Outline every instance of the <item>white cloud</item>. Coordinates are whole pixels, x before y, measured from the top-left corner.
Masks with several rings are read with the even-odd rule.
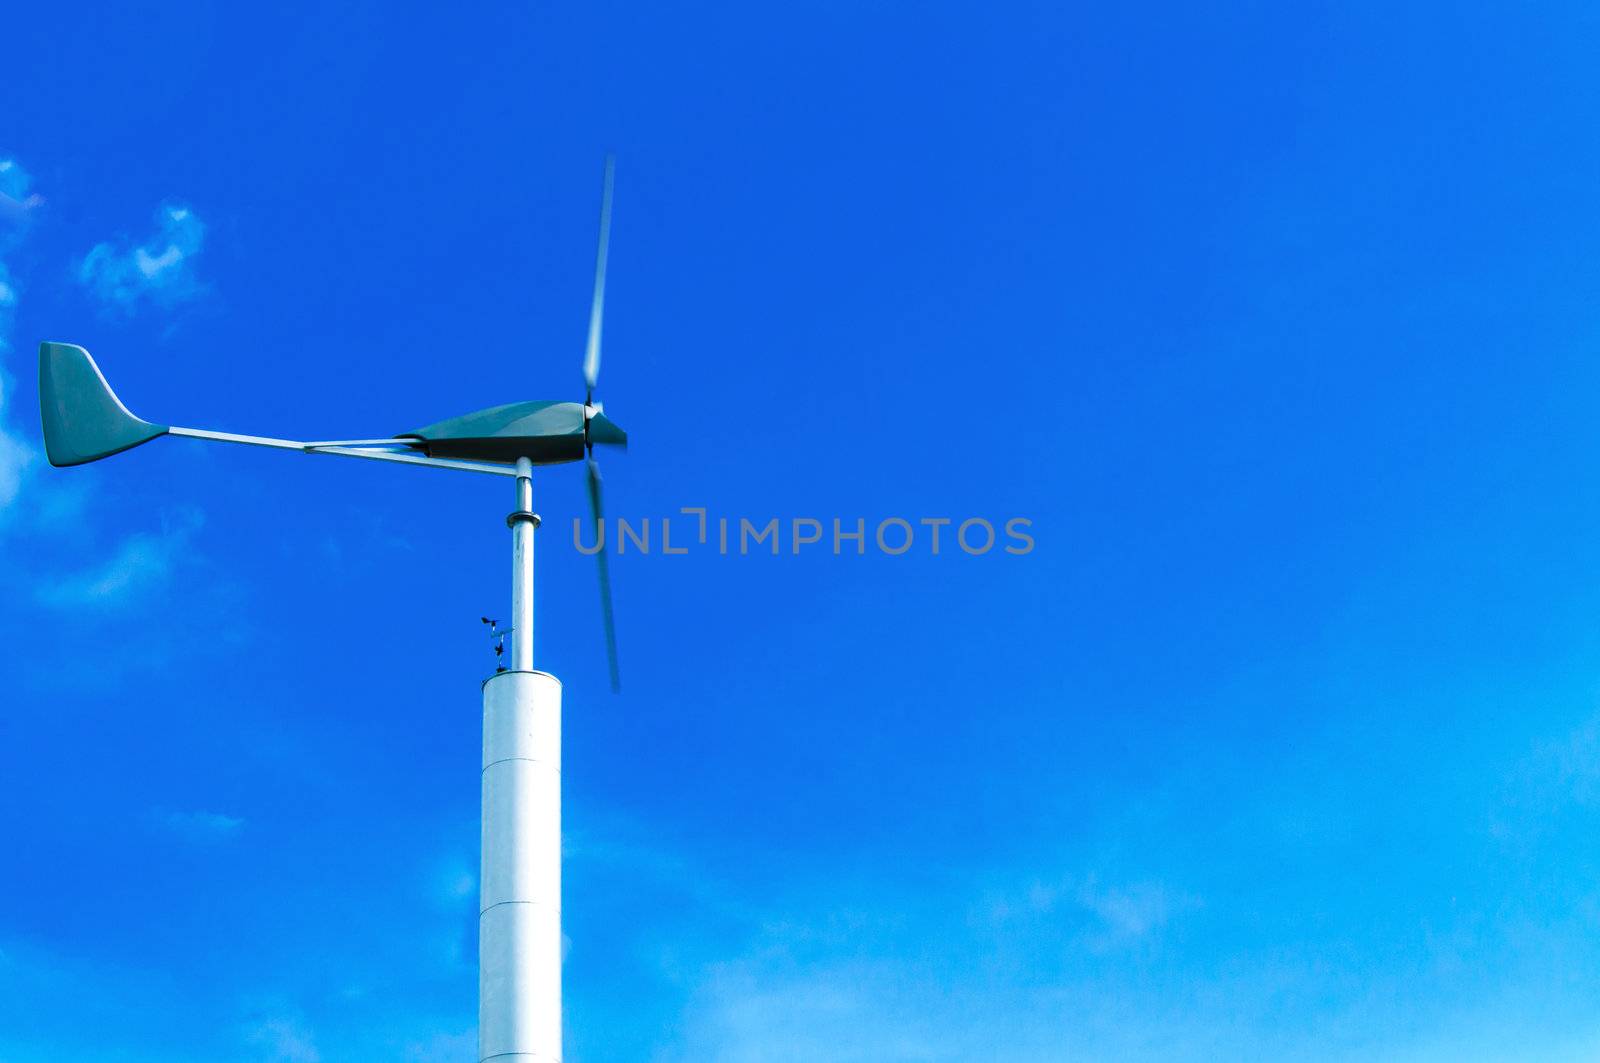
[[[245,819],[211,811],[170,811],[158,814],[158,821],[162,828],[188,841],[205,843],[229,840],[237,836],[245,825]]]
[[[145,593],[163,586],[186,556],[192,535],[204,523],[198,510],[189,510],[170,520],[161,533],[137,533],[127,537],[107,561],[73,575],[55,579],[38,589],[37,597],[43,604],[58,608],[96,607],[101,608],[120,606]]]
[[[191,299],[202,291],[194,270],[194,258],[203,248],[205,224],[189,207],[179,204],[165,204],[156,211],[157,232],[146,242],[134,247],[125,242],[97,244],[83,259],[79,268],[79,279],[106,305],[130,313],[147,300],[164,306]]]

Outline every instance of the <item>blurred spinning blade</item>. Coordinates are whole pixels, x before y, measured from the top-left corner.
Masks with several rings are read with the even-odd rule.
[[[602,482],[590,435],[590,423],[598,409],[593,402],[600,364],[606,271],[613,196],[614,158],[608,155],[605,164],[595,280],[583,373],[586,391],[584,414],[584,439],[586,451],[587,488],[598,549],[596,555],[611,688],[615,692],[620,691],[620,684],[608,559],[603,539]]]
[[[583,367],[583,372],[586,389],[586,406],[592,406],[600,365],[604,297],[613,190],[614,158],[608,155],[605,164],[596,271],[586,352]]]
[[[599,584],[607,650],[610,681],[613,692],[621,691],[607,553],[601,528],[603,519],[602,484],[597,464],[591,456],[587,461],[587,487],[596,538],[600,548],[595,555],[598,563]]]

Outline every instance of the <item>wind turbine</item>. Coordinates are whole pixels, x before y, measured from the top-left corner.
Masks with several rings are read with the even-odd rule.
[[[594,399],[599,370],[614,166],[609,156],[605,165],[595,280],[583,366],[584,401],[518,401],[462,415],[388,438],[306,442],[155,424],[136,417],[121,403],[84,347],[47,341],[40,346],[40,399],[47,458],[57,468],[93,462],[167,435],[510,477],[515,478],[517,507],[508,517],[513,553],[511,665],[483,682],[482,820],[479,937],[480,955],[479,1058],[557,1063],[561,1060],[560,799],[561,684],[553,675],[533,668],[534,533],[541,520],[532,510],[532,467],[584,461],[591,514],[598,528],[603,513],[601,479],[593,448],[626,445],[626,435]],[[620,687],[606,553],[601,539],[597,557],[608,663],[613,691]]]

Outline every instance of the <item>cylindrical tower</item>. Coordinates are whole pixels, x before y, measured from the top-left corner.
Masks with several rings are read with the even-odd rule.
[[[499,673],[484,683],[481,866],[479,945],[480,960],[479,1061],[559,1063],[562,1053],[561,963],[560,740],[561,684],[543,671],[513,671]]]

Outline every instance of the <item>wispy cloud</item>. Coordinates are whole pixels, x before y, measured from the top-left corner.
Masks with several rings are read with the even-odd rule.
[[[433,874],[432,891],[437,901],[443,908],[455,909],[477,895],[477,876],[462,860],[451,860],[438,865]]]
[[[33,214],[43,203],[43,197],[31,191],[31,177],[14,158],[0,158],[0,227],[17,230],[25,226]]]
[[[163,1034],[159,1022],[151,1022],[179,991],[171,971],[145,963],[122,963],[64,943],[49,944],[14,935],[12,931],[0,947],[0,1059],[8,1063],[43,1063],[48,1060],[113,1058],[131,1063],[193,1063],[218,1057],[205,1051],[208,1030],[191,1026],[187,1038],[174,1043]],[[197,1053],[190,1047],[197,1042],[203,1047]]]
[[[271,1017],[256,1024],[250,1029],[249,1040],[253,1043],[262,1046],[267,1053],[264,1058],[272,1063],[320,1063],[321,1056],[311,1032],[297,1020],[286,1017]]]
[[[1019,899],[1031,922],[992,924],[981,919],[963,926],[948,914],[960,905],[942,904],[903,921],[897,910],[766,924],[740,951],[684,971],[678,982],[688,989],[670,1043],[656,1045],[661,1062],[768,1063],[797,1058],[829,1063],[925,1063],[987,1059],[1034,1063],[1122,1059],[1192,1060],[1239,1057],[1225,1024],[1196,1023],[1153,1005],[1147,966],[1124,950],[1096,949],[1083,921],[1086,906],[1077,886],[1048,898]],[[1118,898],[1100,920],[1148,935],[1153,917],[1146,901],[1129,917]]]
[[[404,1058],[407,1063],[461,1063],[476,1059],[477,1043],[477,1033],[474,1028],[456,1033],[439,1033],[424,1041],[413,1041],[406,1046]]]
[[[1079,901],[1097,916],[1106,930],[1117,939],[1140,939],[1163,926],[1178,907],[1189,907],[1194,903],[1191,899],[1175,895],[1167,888],[1157,883],[1142,882],[1123,887],[1097,888],[1091,883],[1080,890]]]
[[[238,836],[246,823],[243,818],[212,811],[160,811],[154,815],[161,828],[187,841],[199,843],[211,843],[229,840]]]
[[[157,210],[155,236],[138,246],[101,243],[80,264],[80,279],[107,304],[130,310],[144,300],[170,305],[199,292],[192,261],[203,245],[205,227],[188,207],[170,203]],[[188,550],[191,538],[201,523],[199,511],[192,510],[166,522],[160,532],[138,532],[121,541],[106,560],[82,571],[47,579],[35,592],[40,604],[57,608],[119,606],[165,584]],[[7,366],[0,362],[0,523],[9,529],[54,525],[81,502],[82,493],[66,487],[44,492],[29,482],[43,458],[37,446],[10,427],[12,379]],[[15,159],[0,158],[0,255],[17,248],[44,199],[31,190],[31,177]],[[6,262],[0,257],[0,355],[9,351],[20,286]],[[27,522],[14,520],[25,508],[15,504],[26,493],[29,499]]]
[[[166,521],[160,533],[137,533],[126,537],[107,561],[75,574],[55,579],[40,587],[37,595],[42,604],[58,608],[97,607],[117,607],[166,584],[174,571],[187,555],[192,537],[204,521],[199,510],[189,509]]]
[[[17,293],[8,268],[4,261],[0,261],[0,354],[10,350],[10,336],[14,321],[15,310],[17,303]]]
[[[1155,934],[1177,914],[1200,906],[1198,899],[1154,880],[1105,884],[1095,875],[1048,881],[1036,879],[1020,890],[989,896],[985,905],[989,918],[998,926],[1041,920],[1074,927],[1085,945],[1099,949],[1134,944]]]
[[[678,1058],[748,1063],[797,1058],[832,1061],[923,1061],[998,1058],[1032,1061],[1100,1058],[1098,1035],[1074,1029],[1068,1015],[1107,1007],[1105,996],[1081,979],[1083,970],[1123,971],[1124,962],[1095,957],[1126,956],[1195,902],[1154,881],[1104,887],[1091,876],[1068,876],[1051,885],[1037,880],[990,910],[993,921],[970,923],[962,930],[935,910],[911,914],[872,909],[766,922],[741,956],[710,963],[689,981],[695,987],[685,1009]],[[978,980],[957,972],[984,971]]]
[[[622,823],[571,835],[564,850],[572,876],[580,881],[599,870],[611,881],[623,875],[647,897],[671,898],[672,921],[655,924],[640,948],[654,956],[661,981],[644,993],[662,1006],[659,1022],[673,1032],[629,1050],[660,1062],[764,1063],[803,1058],[828,1063],[998,1059],[1034,1063],[1111,1058],[1225,1059],[1214,1037],[1175,1052],[1192,1030],[1168,1017],[1140,1011],[1150,1005],[1149,987],[1169,961],[1173,930],[1202,908],[1200,901],[1162,875],[1069,870],[1077,862],[1053,851],[1034,868],[984,868],[860,877],[822,869],[814,882],[791,870],[777,884],[734,867],[706,866]],[[591,948],[596,926],[575,922],[570,929],[580,947]],[[574,993],[571,1006],[585,1012],[611,1006]],[[601,916],[606,936],[623,912]]]
[[[170,203],[162,205],[155,214],[156,232],[149,240],[137,245],[124,241],[98,243],[81,261],[78,278],[106,307],[130,313],[147,301],[166,306],[194,298],[203,290],[196,276],[194,261],[204,245],[205,225],[187,205]]]
[[[29,471],[36,462],[37,456],[35,449],[22,439],[0,427],[0,511],[7,510],[21,493],[24,481]]]
[[[8,428],[11,379],[4,364],[0,364],[0,512],[6,511],[20,494],[28,472],[37,460],[36,450],[21,437]],[[43,200],[31,191],[31,178],[15,159],[0,157],[0,256],[8,253],[21,243],[31,211]],[[0,356],[11,350],[11,337],[19,295],[18,284],[4,259],[0,257]]]
[[[36,448],[9,428],[8,405],[11,388],[11,380],[4,365],[0,365],[0,512],[6,512],[21,493],[25,480],[39,459]],[[0,261],[0,355],[9,348],[6,340],[11,322],[9,312],[15,300],[14,292],[7,283],[7,274],[4,263]]]
[[[689,1002],[678,1043],[662,1058],[737,1063],[776,1063],[781,1060],[814,1060],[829,1063],[875,1063],[993,1058],[966,1054],[973,1047],[954,1035],[961,1013],[933,979],[902,964],[855,960],[797,965],[770,955],[714,966]]]

